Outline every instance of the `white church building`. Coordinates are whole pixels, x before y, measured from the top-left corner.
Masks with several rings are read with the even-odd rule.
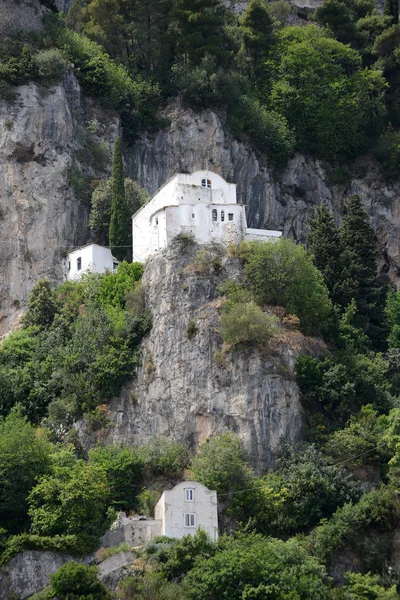
[[[237,203],[236,185],[228,183],[218,174],[208,171],[197,171],[191,174],[176,174],[160,188],[153,198],[132,216],[133,240],[133,261],[145,261],[150,255],[167,246],[173,238],[180,234],[191,235],[197,243],[206,244],[214,242],[226,244],[233,243],[237,244],[244,240],[259,240],[264,241],[280,238],[282,232],[247,228],[245,206]]]

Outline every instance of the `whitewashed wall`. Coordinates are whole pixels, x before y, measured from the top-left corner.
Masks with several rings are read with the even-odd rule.
[[[93,273],[103,273],[107,270],[113,271],[114,263],[119,263],[112,255],[110,249],[94,244],[87,244],[89,245],[77,249],[69,253],[66,260],[66,280],[76,280],[80,278],[84,272],[90,271]],[[78,258],[81,258],[81,269],[78,271],[77,264]]]
[[[201,529],[205,531],[214,542],[218,539],[217,493],[196,482],[185,481],[178,484],[172,489],[163,493],[155,508],[155,520],[161,520],[162,524],[161,530],[163,535],[170,537],[181,538],[188,534],[194,535],[197,530]],[[184,514],[195,514],[195,527],[185,527]],[[194,501],[189,501],[185,500],[185,489],[194,489]]]

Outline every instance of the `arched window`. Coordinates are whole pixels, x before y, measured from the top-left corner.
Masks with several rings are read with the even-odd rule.
[[[212,221],[217,221],[218,217],[218,214],[216,209],[213,209],[212,212]]]
[[[212,186],[211,181],[212,180],[208,179],[204,178],[203,180],[202,178],[202,186],[211,189]]]

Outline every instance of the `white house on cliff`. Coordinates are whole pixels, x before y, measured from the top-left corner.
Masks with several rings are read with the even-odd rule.
[[[155,520],[161,522],[161,534],[170,537],[181,538],[187,535],[193,535],[199,529],[203,529],[214,542],[218,539],[218,532],[217,493],[209,489],[201,483],[190,481],[185,481],[178,484],[171,490],[164,491],[161,497],[155,507]]]
[[[221,243],[240,243],[243,239],[263,241],[280,238],[282,232],[257,229],[248,229],[247,224],[245,206],[237,203],[236,185],[227,183],[219,174],[208,171],[197,171],[191,174],[176,174],[167,183],[162,186],[152,199],[132,216],[133,238],[133,260],[142,262],[155,252],[167,246],[173,238],[180,234],[190,234],[198,243],[207,244],[214,242]]]

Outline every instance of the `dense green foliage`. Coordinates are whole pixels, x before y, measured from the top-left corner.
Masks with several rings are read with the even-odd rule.
[[[96,566],[90,566],[75,562],[71,562],[61,567],[56,573],[50,575],[50,593],[49,597],[55,596],[61,600],[106,600],[111,597],[105,585],[98,579],[99,571]]]
[[[18,532],[27,522],[27,496],[35,482],[36,478],[48,472],[50,468],[50,460],[49,456],[51,445],[48,441],[45,432],[37,432],[15,408],[6,418],[0,419],[0,476],[1,480],[0,495],[0,527],[4,527],[11,533]]]
[[[331,308],[327,290],[321,274],[315,267],[303,246],[294,244],[291,240],[281,238],[276,242],[252,242],[247,247],[243,245],[244,268],[251,289],[259,303],[282,306],[286,308],[288,312],[295,314],[300,318],[302,328],[307,331],[319,328],[329,315]]]
[[[327,580],[325,570],[316,559],[307,554],[306,550],[294,539],[285,542],[256,535],[249,535],[238,539],[228,538],[220,541],[220,549],[212,558],[199,560],[194,568],[189,572],[188,581],[193,591],[191,597],[200,600],[221,600],[227,597],[237,600],[252,598],[273,597],[282,600],[291,596],[305,600],[311,597],[317,600],[327,598]]]
[[[121,260],[125,258],[127,254],[129,245],[129,237],[130,217],[127,206],[125,194],[122,157],[121,146],[121,139],[117,137],[114,147],[112,178],[111,209],[109,231],[109,237],[110,249],[114,256]]]
[[[29,299],[26,317],[26,328],[10,336],[0,350],[1,413],[6,414],[18,401],[31,419],[37,421],[46,414],[47,406],[54,401],[59,406],[61,400],[65,407],[60,422],[53,422],[55,432],[65,424],[66,415],[93,409],[119,391],[121,384],[132,375],[139,359],[136,349],[141,339],[151,326],[151,315],[142,307],[134,307],[130,313],[125,307],[125,298],[142,275],[142,266],[136,263],[132,264],[122,263],[115,272],[103,276],[87,275],[78,283],[65,283],[52,292],[47,282],[41,281],[35,286]]]
[[[253,302],[237,304],[229,311],[223,314],[220,321],[220,332],[225,342],[232,345],[241,344],[258,344],[265,347],[273,336],[276,329],[276,319],[272,316],[265,313]]]

